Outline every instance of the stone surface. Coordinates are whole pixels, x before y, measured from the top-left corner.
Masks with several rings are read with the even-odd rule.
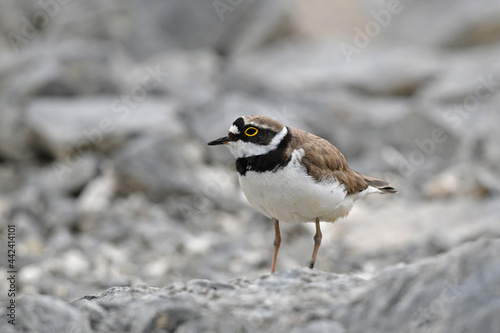
[[[437,4],[429,1],[410,3],[400,2],[400,13],[392,16],[386,33],[387,37],[410,43],[427,44],[448,47],[459,47],[494,43],[498,43],[499,22],[495,18],[500,12],[499,3],[493,0],[482,3],[483,7],[474,2],[466,0],[454,1],[447,0]],[[373,6],[375,11],[386,10],[385,6]],[[444,17],[440,14],[444,12],[448,14]],[[429,20],[420,20],[426,16]],[[370,19],[374,19],[373,13]]]
[[[89,333],[93,332],[89,322],[84,314],[79,309],[72,306],[68,306],[68,303],[52,296],[38,295],[26,295],[17,305],[17,317],[14,326],[3,321],[0,325],[2,332],[8,333],[13,332],[39,333],[52,332],[65,332],[72,333],[74,332]]]
[[[168,100],[148,97],[147,89],[140,86],[138,91],[121,97],[106,97],[74,99],[59,98],[53,99],[47,98],[34,100],[30,105],[27,112],[27,122],[37,139],[36,143],[63,161],[69,155],[84,155],[92,150],[107,150],[116,146],[120,146],[127,138],[146,130],[154,130],[160,126],[166,131],[178,131],[178,125],[175,121],[176,115],[175,104]]]
[[[463,245],[443,255],[405,265],[388,266],[373,278],[364,279],[354,274],[341,275],[305,268],[286,270],[274,275],[265,275],[253,281],[241,278],[224,282],[197,279],[173,284],[162,288],[155,288],[140,284],[132,287],[113,287],[97,295],[87,295],[67,303],[50,296],[28,295],[20,300],[21,308],[26,314],[18,319],[17,327],[26,332],[108,332],[112,331],[153,332],[175,331],[184,332],[245,332],[249,331],[270,332],[308,332],[312,330],[342,332],[381,332],[394,331],[417,332],[446,332],[467,331],[494,332],[500,323],[497,314],[500,309],[497,286],[500,282],[500,263],[497,254],[500,249],[500,240],[483,238]]]

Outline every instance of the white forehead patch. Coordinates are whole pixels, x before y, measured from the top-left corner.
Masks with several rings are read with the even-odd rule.
[[[237,126],[233,124],[229,129],[229,132],[234,133],[232,134],[236,134],[235,135],[240,133],[240,131],[239,131]]]
[[[248,125],[252,125],[258,127],[262,129],[271,129],[270,127],[264,124],[258,124],[254,122],[248,122]]]

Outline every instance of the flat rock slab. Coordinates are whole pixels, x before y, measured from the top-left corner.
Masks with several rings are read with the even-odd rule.
[[[68,152],[84,154],[91,149],[105,149],[104,146],[109,145],[115,146],[119,142],[123,142],[131,135],[160,128],[164,131],[179,131],[180,126],[177,118],[175,102],[167,98],[159,98],[147,95],[147,91],[137,91],[137,95],[132,94],[116,97],[46,98],[35,99],[30,104],[27,111],[27,122],[29,127],[44,148],[62,160]]]

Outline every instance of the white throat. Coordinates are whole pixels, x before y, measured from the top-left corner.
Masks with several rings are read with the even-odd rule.
[[[261,145],[253,143],[240,140],[236,141],[231,141],[226,145],[230,151],[236,158],[240,158],[261,155],[263,155],[275,149],[276,149],[288,132],[286,127],[284,126],[282,130],[276,135],[268,145]]]

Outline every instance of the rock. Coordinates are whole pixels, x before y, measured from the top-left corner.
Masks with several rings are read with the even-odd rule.
[[[6,98],[0,98],[0,101],[2,105],[0,112],[0,160],[6,159],[11,160],[19,160],[27,156],[29,149],[28,130],[25,125],[23,109],[11,101]]]
[[[168,300],[164,301],[156,297],[158,289],[144,286],[132,287],[111,288],[98,297],[83,297],[73,302],[75,305],[88,311],[89,316],[93,318],[93,326],[99,331],[123,331],[129,329],[134,332],[147,332],[174,331],[183,324],[187,322],[196,320],[199,316],[198,312],[194,309],[188,307],[189,302],[187,298],[183,297],[174,302]],[[130,321],[123,319],[131,314],[129,313],[136,313],[137,317]],[[108,312],[108,305],[114,305],[118,311]],[[129,306],[122,307],[127,302]],[[94,304],[98,304],[97,308]]]
[[[108,45],[101,43],[94,43],[92,48],[86,42],[78,40],[72,40],[60,42],[52,41],[45,42],[37,38],[27,42],[27,46],[19,52],[5,58],[0,70],[7,80],[1,81],[0,85],[3,89],[3,93],[12,100],[25,104],[27,97],[46,95],[53,96],[72,96],[82,94],[104,94],[117,93],[124,73],[113,72],[119,61],[111,59],[119,58],[116,50]],[[128,64],[119,63],[124,67]]]
[[[4,320],[0,323],[1,331],[6,333],[13,332],[40,333],[67,332],[90,333],[94,332],[84,314],[77,308],[53,296],[41,295],[27,295],[16,303],[16,310],[17,314],[15,327],[9,324]],[[2,303],[2,317],[5,319],[5,308]]]
[[[14,215],[18,212],[24,211],[29,212],[38,218],[43,218],[43,223],[39,224],[41,228],[49,228],[67,226],[72,225],[77,219],[77,212],[74,200],[86,185],[89,182],[98,174],[98,162],[95,156],[87,155],[80,158],[77,158],[72,161],[71,167],[60,168],[60,163],[56,162],[40,167],[34,167],[27,165],[17,169],[22,182],[15,191],[11,193],[12,199],[8,210]]]
[[[67,160],[59,161],[54,161],[42,167],[35,170],[31,169],[27,169],[23,175],[25,179],[24,185],[20,192],[24,191],[35,190],[43,193],[45,197],[52,196],[69,196],[78,194],[85,186],[91,180],[99,174],[99,159],[94,155],[86,153],[80,156],[71,157]],[[24,200],[21,194],[19,200]]]
[[[153,89],[151,89],[151,94],[165,94],[172,95],[188,104],[186,108],[191,108],[200,107],[214,99],[218,89],[217,78],[220,68],[220,60],[216,55],[214,51],[207,49],[195,50],[188,52],[182,49],[169,49],[168,51],[156,54],[146,59],[135,66],[131,73],[126,85],[123,89],[126,91],[133,91],[136,87],[141,85],[149,72],[158,73],[158,78]]]
[[[303,94],[315,92],[331,93],[346,89],[365,93],[369,95],[396,96],[410,96],[431,77],[439,67],[438,55],[432,50],[423,49],[417,52],[413,49],[389,48],[379,46],[367,48],[348,59],[337,44],[321,42],[299,42],[283,41],[264,49],[246,53],[232,61],[229,66],[227,82],[229,87],[250,91],[264,91],[275,94]],[[379,79],[384,76],[384,80]]]
[[[499,281],[500,276],[498,268],[487,268],[495,260],[492,256],[500,244],[498,240],[490,240],[485,239],[472,243],[466,244],[447,254],[432,260],[427,260],[404,267],[387,268],[370,284],[365,292],[359,295],[358,304],[344,313],[344,320],[350,320],[353,325],[348,328],[355,332],[360,332],[370,326],[374,332],[384,332],[395,328],[399,331],[418,331],[423,329],[429,331],[455,331],[470,328],[478,329],[487,332],[491,332],[497,321],[493,313],[499,309],[499,305],[495,300],[496,296],[480,286],[482,280],[486,286],[492,286]],[[488,310],[476,308],[474,304],[480,299],[488,306]],[[393,298],[382,300],[381,295],[394,294]],[[391,315],[387,317],[381,316],[380,309]],[[470,266],[471,261],[477,260],[476,264]],[[468,313],[463,318],[459,313]]]
[[[148,55],[169,45],[164,38],[158,38],[161,31],[155,21],[143,19],[141,11],[135,11],[133,1],[110,1],[105,5],[97,1],[45,2],[34,3],[29,1],[21,0],[19,1],[3,1],[2,6],[2,12],[8,12],[12,15],[3,15],[1,29],[10,52],[17,54],[27,52],[34,46],[40,46],[40,49],[45,48],[54,41],[60,44],[68,40],[80,40],[92,43],[97,40],[112,39],[120,42],[122,47],[139,56]],[[123,19],[129,11],[137,12],[134,20]],[[155,43],[150,43],[144,36],[156,36]],[[149,6],[145,6],[149,8],[146,12],[155,11]],[[137,21],[141,23],[142,29],[138,28]],[[133,39],[135,43],[130,43],[129,39]],[[98,11],[101,15],[96,15]]]
[[[195,167],[201,164],[202,153],[200,147],[189,138],[183,126],[179,126],[171,131],[166,130],[138,137],[128,142],[123,148],[116,152],[115,159],[119,187],[117,191],[128,193],[140,190],[144,192],[154,201],[163,200],[167,195],[177,193],[192,193],[196,188],[195,180],[196,176]]]
[[[238,280],[219,282],[204,280],[193,280],[186,283],[178,283],[162,288],[153,288],[142,284],[132,287],[113,287],[96,296],[83,296],[69,303],[63,302],[54,297],[37,295],[23,297],[19,304],[24,315],[19,317],[19,326],[28,331],[57,332],[71,324],[82,332],[133,331],[165,331],[194,332],[202,327],[209,331],[244,331],[281,332],[289,331],[304,332],[314,328],[324,332],[329,324],[335,332],[363,332],[414,331],[451,332],[462,331],[470,328],[482,332],[493,332],[498,322],[497,314],[500,309],[497,286],[500,282],[500,262],[497,254],[500,249],[500,240],[483,238],[460,246],[445,254],[406,265],[398,265],[386,268],[376,277],[366,280],[351,274],[341,275],[303,268],[282,271],[274,275],[265,275],[254,281],[242,283]]]
[[[79,196],[77,205],[79,210],[83,212],[99,212],[108,208],[115,192],[116,184],[115,185],[116,179],[112,166],[109,164],[100,177],[95,178],[86,185]]]
[[[171,1],[167,3],[155,0],[148,0],[144,6],[139,5],[132,1],[111,1],[104,5],[97,1],[86,2],[80,1],[49,3],[34,3],[27,1],[8,2],[2,3],[2,12],[15,13],[9,16],[2,15],[2,29],[6,38],[1,45],[13,52],[23,52],[34,45],[46,48],[49,43],[55,41],[62,42],[54,37],[63,35],[67,39],[80,39],[93,42],[99,39],[113,40],[129,54],[138,59],[143,59],[169,48],[197,49],[208,48],[216,49],[225,54],[245,51],[259,46],[280,33],[289,17],[288,10],[292,5],[285,1],[235,1],[231,2],[219,1],[212,2],[198,1],[187,4],[181,1]],[[94,15],[96,11],[101,11],[102,15]],[[77,20],[78,24],[69,24]]]
[[[348,1],[338,1],[334,3],[326,0],[318,0],[311,4],[305,5],[301,3],[294,4],[290,9],[291,15],[290,20],[291,30],[297,35],[311,39],[341,39],[355,47],[361,52],[377,43],[388,41],[395,44],[407,45],[426,45],[450,47],[464,47],[497,43],[500,26],[495,19],[500,10],[498,3],[490,1],[482,5],[470,0],[462,0],[453,2],[453,10],[449,10],[450,2],[437,3],[433,2],[415,3],[401,1],[389,2],[382,2],[375,0],[364,1],[359,4],[353,4]],[[440,18],[438,14],[447,11],[447,18]],[[430,18],[429,22],[422,18]]]
[[[450,47],[465,47],[498,42],[500,23],[495,18],[500,12],[500,6],[498,2],[491,0],[480,4],[470,0],[460,0],[453,3],[453,11],[449,10],[451,1],[435,2],[423,2],[401,3],[401,9],[400,13],[391,17],[389,25],[383,31],[384,37],[397,41],[413,45],[417,44]],[[382,9],[388,10],[377,5],[375,11]],[[444,17],[439,14],[445,12],[449,13]],[[423,16],[429,19],[422,20]],[[370,19],[374,20],[373,15]]]
[[[285,35],[290,32],[289,26],[290,14],[290,8],[293,4],[288,1],[281,0],[277,1],[265,1],[257,2],[252,10],[247,10],[243,20],[236,17],[231,17],[234,27],[227,25],[228,29],[224,33],[219,41],[219,45],[224,45],[221,48],[222,52],[228,52],[233,57],[237,57],[244,53],[261,46],[280,35]],[[241,1],[238,3],[252,6],[251,1],[247,4]],[[240,31],[240,34],[234,34],[235,30]]]
[[[7,163],[0,167],[0,196],[7,196],[12,193],[18,188],[20,181],[18,175],[15,171],[14,165]]]
[[[362,6],[367,7],[365,1],[362,5],[346,1],[339,1],[333,2],[326,0],[317,0],[312,3],[307,4],[300,2],[293,3],[290,13],[289,23],[294,34],[309,39],[330,39],[341,36],[352,35],[354,26],[360,27],[364,25],[363,9]]]
[[[431,198],[440,198],[454,196],[464,196],[481,197],[490,194],[500,192],[500,183],[494,173],[481,165],[467,164],[458,164],[443,171],[437,175],[430,178],[428,182],[424,185],[424,191],[425,195]]]
[[[259,2],[247,1],[235,1],[231,2],[221,1],[208,2],[204,1],[196,1],[188,4],[182,1],[171,1],[167,5],[154,0],[147,6],[138,6],[138,10],[142,12],[153,22],[158,22],[163,38],[167,37],[184,49],[213,48],[224,54],[242,52],[262,45],[278,31],[281,23],[284,19],[290,4],[285,1],[263,1]]]
[[[338,221],[333,225],[322,225],[324,238],[317,262],[318,268],[336,272],[345,272],[360,271],[370,276],[387,266],[403,262],[411,262],[419,258],[432,257],[472,240],[491,235],[495,237],[500,236],[500,229],[495,224],[500,216],[496,209],[496,197],[472,197],[458,194],[448,199],[429,199],[423,202],[407,202],[401,198],[384,198],[370,197],[363,201],[359,201],[346,219]],[[376,233],[380,236],[375,238],[370,236]],[[345,261],[346,256],[352,258]],[[294,256],[301,256],[297,252]]]
[[[120,97],[98,97],[73,99],[59,98],[43,98],[34,100],[30,105],[27,112],[27,121],[30,129],[38,139],[36,143],[39,149],[44,149],[64,163],[69,163],[74,155],[81,156],[93,150],[105,151],[120,145],[129,137],[147,129],[161,128],[168,131],[168,125],[173,123],[176,106],[172,101],[158,98],[148,97],[146,88],[140,86],[138,90]]]
[[[241,329],[278,332],[287,331],[294,327],[321,327],[320,321],[332,321],[338,331],[346,330],[360,332],[370,329],[376,332],[415,330],[424,328],[433,331],[457,331],[469,326],[489,333],[496,322],[495,312],[499,310],[494,295],[489,293],[500,280],[500,273],[496,254],[500,247],[500,241],[484,239],[473,243],[466,244],[443,256],[407,265],[392,267],[385,270],[376,278],[366,281],[351,275],[337,275],[305,268],[281,272],[274,276],[265,276],[243,287],[206,281],[191,281],[184,287],[112,289],[89,301],[77,300],[72,303],[78,306],[82,302],[95,302],[112,311],[107,316],[118,319],[118,327],[125,325],[132,319],[127,311],[136,315],[135,309],[143,309],[136,316],[142,319],[151,318],[140,325],[149,326],[171,325],[179,329],[193,321],[220,331]],[[484,307],[476,307],[475,302],[480,299]],[[155,299],[163,300],[154,307]],[[165,310],[167,318],[163,319],[161,315]],[[468,314],[460,317],[459,312]]]

